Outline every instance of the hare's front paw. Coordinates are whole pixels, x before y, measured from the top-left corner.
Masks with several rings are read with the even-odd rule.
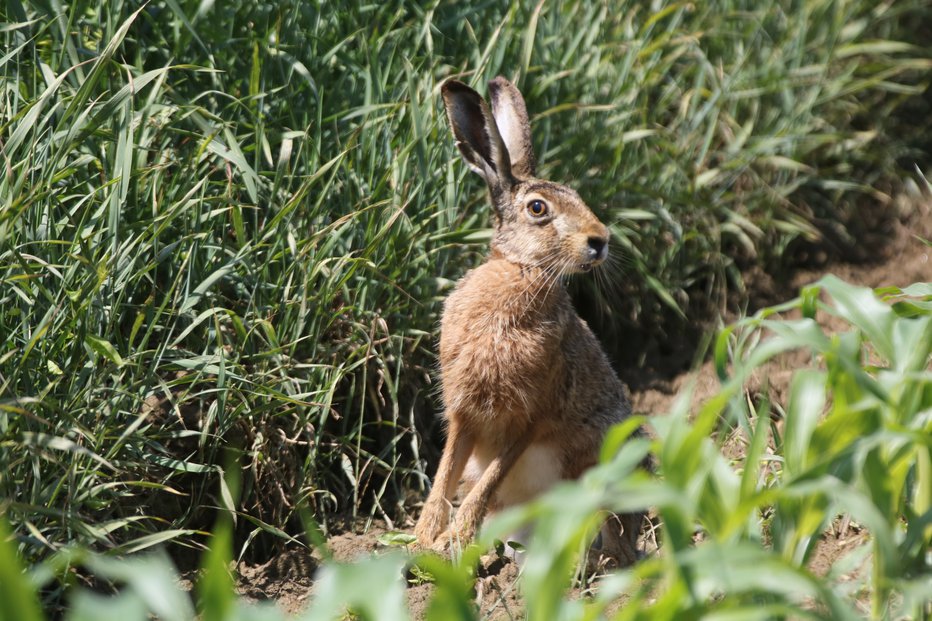
[[[477,530],[474,522],[466,522],[464,523],[454,523],[435,539],[432,545],[430,546],[433,551],[449,558],[455,550],[461,550],[473,542]]]
[[[449,521],[449,511],[447,507],[441,504],[427,502],[415,527],[414,532],[417,539],[418,545],[425,547],[432,547],[440,534],[444,531]]]

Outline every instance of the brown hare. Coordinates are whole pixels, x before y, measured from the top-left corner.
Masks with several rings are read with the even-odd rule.
[[[494,231],[488,260],[463,278],[446,300],[442,320],[439,355],[443,400],[449,429],[436,478],[414,532],[420,544],[443,552],[455,541],[465,545],[472,539],[486,512],[527,501],[563,479],[575,479],[596,462],[606,430],[631,414],[625,385],[618,379],[594,334],[575,311],[562,281],[567,274],[588,272],[606,260],[610,233],[572,188],[536,178],[528,115],[521,93],[507,80],[499,76],[489,83],[491,107],[471,88],[456,80],[447,80],[440,89],[457,146],[465,162],[487,182],[494,212]],[[621,537],[616,520],[608,521],[602,532],[616,539],[618,562],[632,562],[641,516],[624,516]],[[452,501],[462,478],[467,492],[451,525]],[[615,535],[606,532],[614,522]]]

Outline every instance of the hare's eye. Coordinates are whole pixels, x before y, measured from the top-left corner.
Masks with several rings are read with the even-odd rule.
[[[548,206],[544,201],[540,200],[533,200],[527,204],[527,209],[531,216],[538,217],[538,218],[547,215],[548,211]]]

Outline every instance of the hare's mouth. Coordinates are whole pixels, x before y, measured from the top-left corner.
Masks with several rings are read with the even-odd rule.
[[[603,264],[605,260],[601,258],[595,258],[597,259],[587,260],[579,263],[578,267],[579,271],[584,273],[588,273],[592,271]]]

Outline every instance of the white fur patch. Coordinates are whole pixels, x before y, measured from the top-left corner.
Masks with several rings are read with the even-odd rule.
[[[535,444],[528,447],[514,465],[500,485],[495,496],[496,509],[502,509],[531,500],[549,489],[563,478],[563,467],[558,453],[553,446],[546,444]],[[469,489],[477,483],[496,455],[477,451],[471,455],[464,470],[463,478]],[[526,544],[529,537],[529,529],[525,528],[506,537],[506,541],[514,541]],[[506,555],[512,557],[519,565],[523,563],[523,554],[507,545]]]
[[[544,444],[535,444],[528,447],[507,474],[497,490],[496,498],[500,509],[525,502],[541,494],[562,479],[562,464],[558,454],[554,447]],[[472,483],[477,482],[495,455],[491,455],[474,453],[468,461],[463,478]]]
[[[523,127],[517,118],[515,114],[509,112],[495,117],[496,126],[513,162],[520,160],[525,156],[523,141]]]
[[[573,230],[574,226],[564,217],[557,216],[559,217],[554,218],[552,222],[554,227],[558,233],[561,238],[567,237]]]

